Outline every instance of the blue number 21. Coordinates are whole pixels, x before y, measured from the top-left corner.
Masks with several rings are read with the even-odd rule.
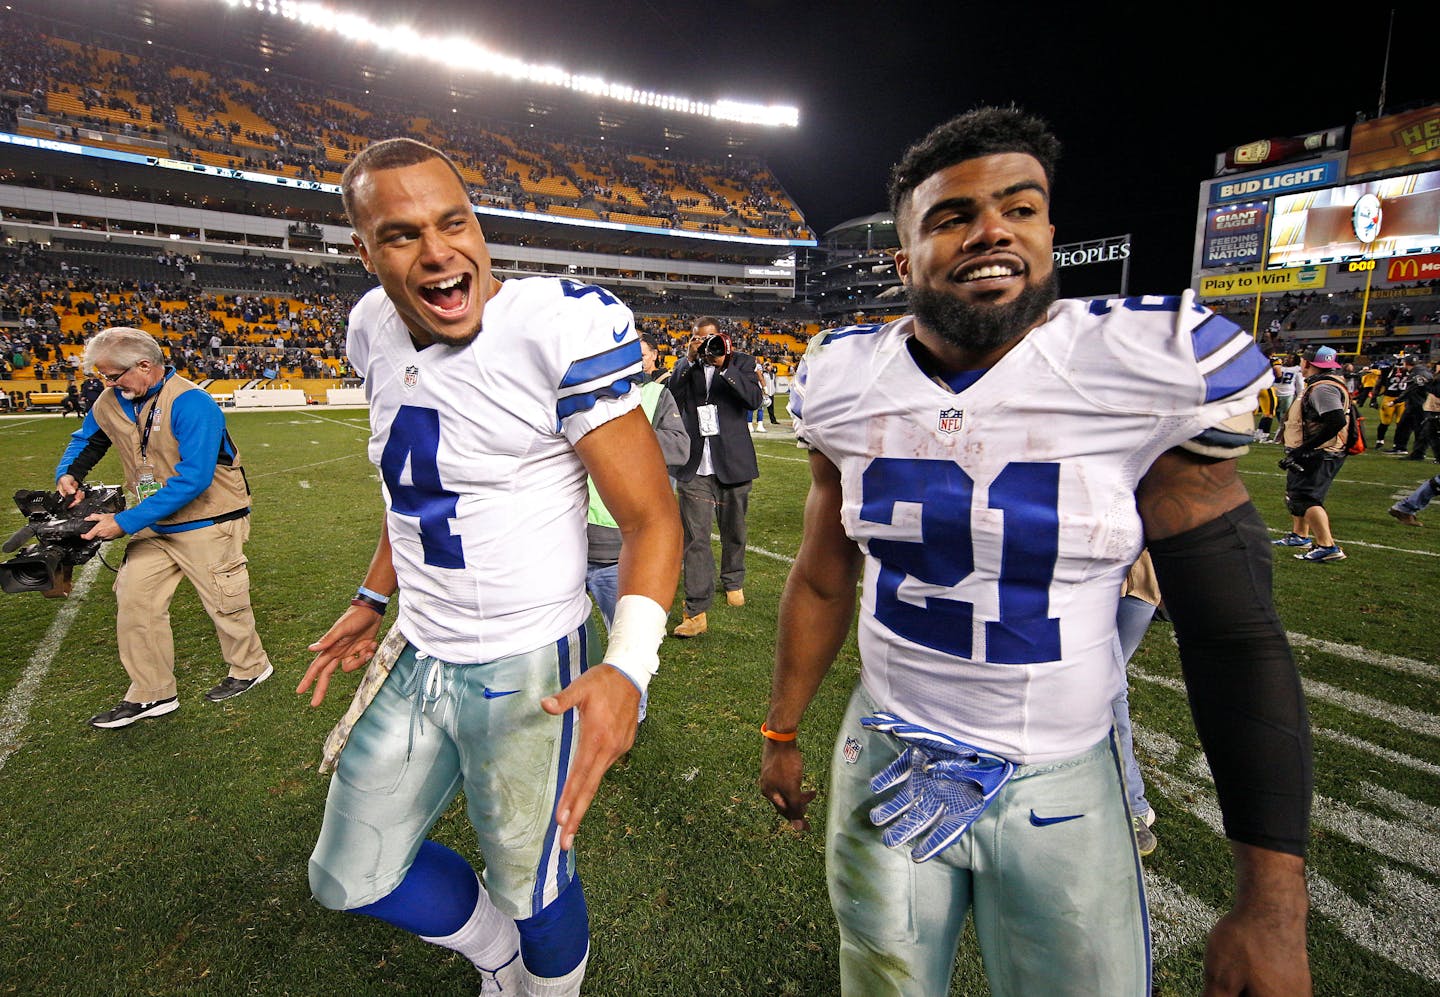
[[[900,584],[908,577],[935,586],[954,587],[975,571],[975,552],[971,534],[974,481],[958,464],[944,460],[877,458],[863,474],[862,521],[893,525],[896,504],[905,503],[919,507],[920,541],[871,539],[867,547],[880,563],[876,596],[876,618],[895,634],[924,646],[963,658],[973,658],[973,603],[940,597],[927,597],[923,607],[899,599]],[[1003,513],[1000,564],[984,573],[998,577],[999,619],[985,622],[984,661],[1008,664],[1028,664],[1058,660],[1061,652],[1059,618],[1048,617],[1048,594],[1058,554],[1058,463],[1015,463],[1007,464],[988,489],[988,506]]]
[[[444,568],[463,568],[465,564],[461,539],[450,531],[449,521],[456,515],[459,494],[445,488],[440,478],[437,457],[440,442],[439,413],[434,409],[403,405],[396,412],[381,459],[381,470],[390,496],[392,511],[398,514],[418,518],[425,564]],[[409,484],[401,480],[408,460],[410,471]]]

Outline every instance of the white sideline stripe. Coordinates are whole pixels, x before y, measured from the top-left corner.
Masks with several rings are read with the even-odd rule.
[[[1336,643],[1294,632],[1286,632],[1292,646],[1308,647],[1341,657],[1407,674],[1433,679],[1440,679],[1440,667],[1420,660],[1373,652],[1361,647]]]
[[[1440,738],[1440,718],[1429,714],[1360,694],[1337,688],[1326,683],[1302,678],[1302,686],[1307,697],[1326,701],[1363,716],[1405,728],[1409,731]],[[1147,673],[1137,668],[1131,668],[1130,675],[1183,693],[1185,687],[1181,680]]]
[[[40,417],[9,417],[0,422],[0,429],[7,429],[16,426],[22,426],[41,421]]]
[[[1367,752],[1391,762],[1429,774],[1440,775],[1440,766],[1375,744],[1349,734],[1312,726],[1312,735],[1327,738],[1350,748]],[[1129,673],[1136,678],[1184,694],[1185,687],[1182,680],[1150,674],[1132,666]],[[1387,714],[1377,718],[1393,722],[1394,718]]]
[[[1165,877],[1146,869],[1144,874],[1147,900],[1150,914],[1152,961],[1157,962],[1192,944],[1204,942],[1221,913],[1203,901],[1187,893],[1177,884]]]
[[[47,675],[56,654],[81,607],[85,594],[98,573],[101,561],[97,558],[90,561],[75,576],[72,590],[30,659],[20,679],[0,705],[0,770],[4,767],[9,758],[20,746],[19,736],[28,721],[29,713],[41,683]]]

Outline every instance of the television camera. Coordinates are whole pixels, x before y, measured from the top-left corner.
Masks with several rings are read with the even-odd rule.
[[[17,556],[0,564],[0,590],[6,593],[41,591],[49,598],[68,596],[73,567],[85,563],[97,554],[103,541],[82,539],[95,525],[86,518],[93,514],[113,514],[122,511],[126,504],[122,487],[95,484],[85,486],[82,499],[71,507],[71,499],[57,492],[18,490],[13,498],[28,522],[0,547],[7,554],[18,552]]]

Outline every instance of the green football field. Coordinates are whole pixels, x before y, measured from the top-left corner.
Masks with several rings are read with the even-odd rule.
[[[0,995],[236,995],[475,994],[480,985],[468,962],[370,919],[324,911],[309,898],[305,867],[322,815],[328,778],[317,773],[321,744],[355,686],[348,676],[317,709],[293,690],[310,657],[305,649],[345,608],[372,554],[381,507],[377,476],[365,456],[365,411],[229,412],[255,495],[250,558],[253,603],[276,676],[253,692],[220,706],[201,697],[224,673],[212,627],[186,584],[171,608],[182,708],[121,731],[92,731],[84,721],[120,699],[127,681],[115,655],[113,577],[98,557],[78,571],[74,596],[55,602],[33,593],[0,595],[0,628],[8,652],[0,662]],[[837,994],[837,938],[823,879],[824,765],[859,664],[852,640],[813,704],[800,739],[818,797],[810,834],[792,833],[755,790],[779,594],[799,537],[807,465],[787,433],[756,437],[761,467],[751,507],[746,607],[713,606],[707,636],[664,643],[647,719],[632,750],[608,776],[576,840],[593,925],[587,995]],[[1348,460],[1328,503],[1347,561],[1306,565],[1277,550],[1275,594],[1306,684],[1316,749],[1309,951],[1318,995],[1440,994],[1440,503],[1422,515],[1431,528],[1404,528],[1385,509],[1439,467],[1368,454]],[[1212,784],[1192,727],[1169,625],[1155,623],[1131,665],[1131,705],[1160,847],[1146,862],[1158,995],[1198,995],[1205,930],[1229,900],[1229,861]],[[0,419],[0,533],[7,537],[24,522],[9,496],[18,488],[47,488],[74,419],[17,416]],[[1245,481],[1275,535],[1288,527],[1277,448],[1260,446],[1240,461]],[[479,863],[462,804],[439,822],[433,836]],[[952,993],[987,993],[968,938]],[[118,461],[109,456],[91,480],[118,482]]]

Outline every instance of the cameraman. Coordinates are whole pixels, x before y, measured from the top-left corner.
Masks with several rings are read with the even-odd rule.
[[[95,335],[85,346],[84,365],[112,387],[102,392],[71,439],[56,469],[57,492],[79,502],[85,476],[113,445],[121,460],[126,487],[137,503],[117,514],[92,514],[95,525],[84,538],[108,540],[131,535],[115,584],[119,656],[131,682],[120,704],[89,719],[93,727],[111,729],[172,712],[179,707],[168,608],[181,575],[190,580],[213,622],[230,674],[204,696],[213,703],[239,695],[270,676],[273,669],[257,635],[249,595],[249,576],[243,546],[249,534],[249,490],[236,446],[227,433],[223,414],[211,396],[167,367],[159,343],[141,330],[116,326]]]
[[[1303,561],[1322,562],[1345,560],[1346,554],[1334,541],[1324,500],[1345,459],[1350,397],[1347,388],[1337,372],[1341,366],[1332,347],[1321,347],[1307,352],[1300,361],[1303,381],[1281,427],[1280,439],[1287,452],[1278,465],[1287,472],[1285,501],[1292,518],[1292,531],[1271,543],[1278,547],[1309,548],[1295,557]]]
[[[676,474],[684,537],[683,567],[685,598],[682,622],[672,631],[676,637],[693,638],[708,630],[707,611],[715,593],[715,567],[710,538],[711,524],[718,518],[721,546],[720,576],[729,606],[744,605],[746,518],[751,485],[758,472],[753,440],[746,426],[750,413],[762,405],[763,394],[753,356],[732,350],[729,338],[721,332],[715,319],[703,318],[694,324],[686,356],[678,361],[668,382],[690,437],[690,458]]]

